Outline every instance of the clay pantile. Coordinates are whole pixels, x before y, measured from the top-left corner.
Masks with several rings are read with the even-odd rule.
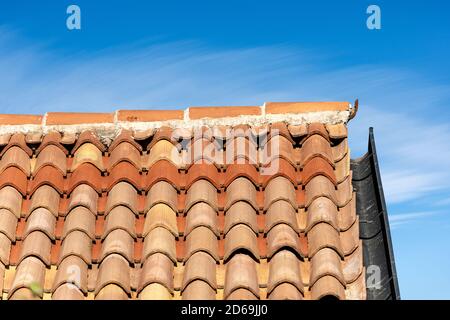
[[[114,300],[128,300],[128,295],[122,288],[122,287],[115,284],[109,284],[102,288],[99,292],[95,297],[95,300],[109,300],[107,301]]]
[[[132,145],[133,146],[140,152],[138,153],[142,152],[142,146],[138,143],[137,143],[133,137],[132,133],[130,130],[122,129],[119,135],[113,140],[108,149],[109,153],[111,154],[115,149],[118,146],[122,143],[125,142]]]
[[[9,167],[3,171],[0,175],[0,189],[1,189],[7,186],[10,186],[14,188],[18,191],[24,196],[26,195],[27,191],[27,177],[24,172],[16,167]]]
[[[227,165],[225,173],[225,177],[224,186],[227,187],[236,179],[239,177],[244,177],[250,180],[254,185],[259,186],[260,184],[260,180],[258,172],[255,166],[250,164],[233,164],[235,163]]]
[[[328,248],[323,248],[314,255],[311,260],[311,269],[310,274],[309,285],[312,286],[322,277],[327,276],[333,276],[341,282],[343,286],[345,286],[345,282],[341,264],[341,260],[339,256],[335,250]]]
[[[96,146],[98,150],[102,153],[106,151],[106,149],[104,145],[99,141],[99,139],[95,133],[91,131],[87,130],[81,132],[72,151],[72,154],[75,154],[78,149],[85,144],[90,144]]]
[[[301,182],[305,185],[308,184],[311,179],[319,175],[322,175],[329,179],[333,184],[337,184],[335,173],[331,165],[321,157],[315,157],[308,161],[304,167],[302,173],[302,177],[303,181]]]
[[[325,197],[319,197],[314,200],[309,207],[307,211],[307,220],[306,233],[314,226],[319,223],[324,222],[330,224],[334,228],[339,231],[338,217],[338,213],[336,205],[332,201]]]
[[[227,300],[258,300],[258,297],[255,296],[255,294],[248,290],[247,289],[239,288],[231,293],[226,299]]]
[[[252,292],[255,296],[259,297],[258,275],[257,274],[255,261],[249,256],[245,254],[235,254],[226,265],[225,283],[224,290],[224,298],[228,298],[229,295],[234,291],[241,288],[246,289]]]
[[[306,123],[301,125],[288,125],[288,129],[291,135],[295,138],[306,136],[308,132]]]
[[[190,257],[186,263],[185,266],[181,291],[182,291],[193,281],[198,280],[202,280],[209,284],[215,291],[217,289],[216,276],[216,261],[208,254],[204,252],[197,252]]]
[[[347,154],[343,159],[337,162],[336,161],[335,168],[336,182],[339,183],[343,182],[349,175],[350,173],[350,158],[348,154]]]
[[[136,237],[135,226],[135,216],[133,212],[127,207],[122,205],[120,205],[113,208],[106,217],[106,221],[102,237],[104,240],[112,231],[120,229],[129,233],[130,236],[134,238]]]
[[[241,136],[238,136],[231,139],[228,139],[225,145],[225,163],[230,164],[234,163],[239,164],[250,163],[248,164],[258,165],[258,157],[257,144],[249,138]]]
[[[345,291],[343,285],[333,276],[324,276],[315,282],[311,289],[311,298],[315,300],[319,300],[320,299],[333,297],[339,299],[345,299]]]
[[[90,265],[91,263],[92,240],[87,234],[81,231],[75,230],[66,235],[62,243],[59,256],[59,263],[68,256],[73,255],[80,257],[86,264]]]
[[[56,218],[50,211],[45,208],[38,208],[31,213],[27,220],[26,226],[24,232],[24,236],[25,238],[31,233],[35,231],[40,231],[46,234],[51,240],[55,240],[55,234]]]
[[[84,163],[77,168],[71,175],[68,179],[68,188],[67,192],[70,194],[75,188],[82,184],[86,184],[94,188],[96,192],[100,194],[102,192],[103,184],[103,178],[99,169],[93,165],[89,163]],[[46,170],[46,167],[42,168]],[[39,175],[41,171],[37,174]]]
[[[73,231],[80,231],[85,233],[89,238],[94,239],[95,237],[95,216],[87,207],[79,206],[72,209],[68,214],[65,219],[63,230],[62,239],[64,239],[67,235]]]
[[[97,146],[91,143],[84,143],[75,151],[71,168],[72,172],[76,170],[81,164],[86,163],[91,163],[101,171],[105,171],[103,163],[102,153]]]
[[[147,161],[145,165],[146,168],[150,168],[153,165],[160,160],[166,160],[172,163],[177,168],[181,167],[183,163],[182,158],[178,150],[170,141],[164,140],[160,140],[151,147]]]
[[[131,122],[149,122],[169,120],[182,120],[184,116],[184,110],[168,110],[117,110],[117,117],[118,121]]]
[[[111,170],[110,174],[107,179],[108,181],[108,189],[112,189],[117,183],[122,182],[126,182],[133,185],[136,190],[143,190],[142,181],[142,176],[139,171],[135,166],[128,162],[120,162]]]
[[[13,282],[9,291],[9,298],[19,289],[24,288],[28,288],[32,285],[35,285],[41,288],[45,287],[44,286],[45,272],[45,266],[43,262],[39,259],[33,256],[29,256],[20,263],[17,268]],[[35,291],[34,295],[42,296],[42,292]]]
[[[155,228],[160,227],[166,228],[168,230],[176,237],[178,237],[178,229],[177,224],[176,213],[170,207],[165,204],[159,203],[154,206],[147,212],[145,220],[143,235],[145,237],[149,232]]]
[[[22,197],[20,193],[14,188],[10,186],[6,186],[0,189],[0,208],[2,209],[6,209],[13,213],[17,218],[20,218],[22,203]]]
[[[311,258],[320,250],[324,248],[329,248],[334,249],[343,259],[344,254],[339,236],[339,232],[328,223],[319,223],[314,226],[307,234],[308,241],[309,257]]]
[[[289,130],[288,127],[285,122],[276,122],[271,124],[270,125],[270,137],[272,137],[272,138],[278,135],[281,136],[282,136],[289,140],[293,145],[294,141],[295,140],[293,140]]]
[[[306,195],[305,203],[305,207],[309,207],[312,201],[320,197],[326,197],[335,203],[337,202],[336,197],[336,192],[335,187],[331,181],[324,176],[320,175],[311,179],[309,183],[305,187],[305,197]]]
[[[265,190],[264,204],[264,208],[267,210],[272,203],[279,200],[285,200],[289,202],[296,210],[297,208],[295,189],[291,182],[287,179],[283,177],[279,176],[271,180],[268,184]]]
[[[14,213],[9,210],[5,209],[1,208],[3,209],[0,209],[0,233],[4,234],[6,236],[11,240],[9,241],[15,242],[16,240],[17,216]]]
[[[297,185],[301,180],[300,172],[296,172],[296,169],[289,162],[282,158],[274,158],[271,162],[260,168],[260,173],[262,182],[262,186],[265,188],[270,181],[275,178],[279,176],[285,177],[287,179],[294,185]]]
[[[265,216],[265,232],[267,233],[275,226],[279,224],[286,224],[292,228],[295,232],[299,232],[299,227],[297,222],[296,211],[288,201],[282,200],[278,200],[280,201],[273,202],[270,206]]]
[[[30,214],[34,210],[38,208],[44,208],[48,210],[56,217],[58,216],[60,196],[57,190],[52,187],[48,185],[43,185],[37,189],[33,194],[31,198],[31,205],[29,210]]]
[[[362,241],[360,241],[358,247],[350,255],[346,257],[342,265],[342,269],[345,280],[346,283],[350,283],[356,281],[363,271],[363,258],[362,245]]]
[[[179,189],[183,182],[182,181],[177,167],[174,166],[173,163],[165,160],[161,160],[153,164],[149,169],[148,174],[143,177],[144,183],[143,182],[144,190],[148,191],[154,184],[160,181],[164,181],[168,182],[175,188]]]
[[[52,291],[54,291],[59,287],[64,284],[69,284],[80,290],[85,294],[87,294],[88,286],[88,266],[83,260],[76,256],[69,256],[62,261],[59,265],[56,274],[54,282],[53,281]]]
[[[303,296],[301,292],[295,286],[290,283],[288,283],[284,282],[274,288],[268,297],[268,299],[273,300],[303,300]]]
[[[269,140],[262,148],[259,153],[259,160],[262,165],[267,165],[276,158],[280,158],[284,159],[290,163],[294,167],[296,167],[296,161],[294,153],[294,148],[292,144],[288,139],[283,136],[276,135]]]
[[[59,148],[53,145],[49,145],[43,149],[39,154],[37,158],[35,166],[33,170],[33,176],[43,167],[47,165],[54,166],[57,170],[58,168],[65,177],[67,170],[66,160],[66,156],[63,151]]]
[[[29,186],[29,194],[33,194],[37,189],[45,185],[51,186],[53,188],[60,194],[63,194],[65,187],[65,183],[64,178],[60,170],[54,167],[50,166],[45,166],[39,170],[30,182],[28,186]]]
[[[52,296],[52,300],[84,300],[84,297],[85,298],[83,294],[77,287],[70,283],[65,283],[60,286],[53,292]]]
[[[39,156],[40,152],[48,146],[53,146],[58,148],[64,153],[65,157],[68,153],[67,149],[63,146],[61,144],[61,133],[60,133],[56,131],[52,131],[47,133],[42,136],[42,141],[36,151],[36,155]]]
[[[351,283],[348,283],[346,287],[345,294],[345,298],[348,300],[366,300],[367,298],[366,288],[366,284],[365,282],[366,276],[365,272],[362,272],[358,279]]]
[[[78,206],[84,207],[90,210],[93,215],[97,215],[97,210],[98,194],[90,185],[86,184],[80,184],[74,189],[70,195],[68,209],[68,213],[74,208]]]
[[[136,167],[136,169],[141,170],[142,166],[141,165],[141,158],[139,150],[132,144],[127,142],[122,142],[113,149],[111,153],[109,158],[109,162],[108,166],[110,171],[117,163],[122,161],[126,161]]]
[[[318,122],[313,122],[315,123],[310,123],[308,126],[308,136],[314,135],[315,134],[323,136],[325,139],[329,140],[329,135],[327,130],[325,126],[325,124]]]
[[[300,272],[300,262],[295,254],[288,250],[281,250],[274,255],[270,260],[269,267],[269,276],[267,284],[267,291],[270,296],[271,292],[278,286],[283,283],[289,283],[295,286],[299,290],[297,291],[303,292],[303,285]]]
[[[143,249],[143,254],[142,258],[145,259],[152,254],[156,253],[160,253],[164,254],[172,260],[174,264],[177,262],[176,255],[176,246],[175,237],[167,229],[160,227],[150,230],[149,234],[145,237]]]
[[[138,299],[143,300],[168,300],[172,299],[172,296],[168,289],[162,285],[158,283],[152,283],[148,285],[138,294]]]
[[[185,262],[195,253],[201,251],[205,252],[209,254],[217,261],[219,261],[218,248],[218,241],[215,235],[212,230],[206,227],[200,226],[191,231],[186,238],[185,247],[186,245],[185,258]]]
[[[218,204],[217,191],[215,187],[211,183],[206,180],[200,180],[195,182],[187,192],[185,210],[186,213],[195,203],[204,202],[211,206],[214,210],[218,211]]]
[[[344,255],[348,255],[352,253],[358,246],[359,242],[359,218],[358,216],[355,222],[348,230],[341,232],[341,237],[340,237],[342,245],[342,248]]]
[[[173,278],[174,266],[173,262],[165,255],[160,253],[156,253],[149,256],[144,262],[140,276],[139,284],[138,288],[138,292],[147,286],[153,283],[157,283],[163,285],[171,293],[173,293]]]
[[[34,231],[29,234],[25,239],[21,249],[21,253],[18,264],[24,259],[30,256],[35,256],[39,258],[46,266],[50,266],[51,241],[45,233],[38,231]]]
[[[213,164],[218,167],[222,167],[223,163],[224,156],[223,152],[222,147],[219,142],[215,140],[211,142],[209,138],[199,138],[199,139],[191,141],[187,144],[186,149],[186,153],[183,159],[184,163],[188,163],[189,165],[197,163],[200,164]]]
[[[298,234],[289,226],[285,224],[278,224],[271,229],[268,233],[267,238],[267,254],[270,259],[275,253],[284,248],[289,248],[300,256],[302,256],[302,253],[300,249],[300,243]]]
[[[338,144],[332,147],[332,153],[334,162],[337,162],[341,160],[347,155],[349,150],[348,146],[347,139],[344,139]]]
[[[256,210],[258,209],[258,205],[256,199],[256,189],[252,182],[246,178],[242,177],[239,177],[231,183],[227,189],[226,195],[226,199],[225,210],[227,210],[234,204],[239,201],[244,201],[248,203]]]
[[[216,189],[220,189],[221,185],[222,176],[218,171],[217,167],[211,164],[203,163],[201,164],[194,164],[190,166],[188,171],[186,174],[186,189],[190,188],[192,184],[199,180],[203,179],[208,181],[216,187]]]
[[[109,284],[115,284],[120,287],[128,294],[130,294],[130,270],[128,261],[122,256],[117,254],[111,254],[104,259],[100,265],[95,290],[96,296],[103,288]]]
[[[256,235],[258,231],[257,215],[255,209],[251,206],[250,206],[248,202],[242,201],[238,201],[233,204],[227,211],[225,217],[224,234],[227,234],[230,229],[239,224],[245,225],[251,228]]]
[[[344,123],[340,123],[338,124],[326,124],[326,128],[331,139],[341,139],[346,138],[348,134],[347,127]]]
[[[352,197],[353,190],[352,183],[352,174],[350,171],[350,175],[341,183],[337,185],[337,190],[336,194],[337,204],[340,208],[345,206],[346,205],[351,201]]]
[[[334,159],[332,154],[332,150],[329,142],[323,137],[319,135],[315,134],[305,140],[302,145],[300,156],[300,164],[303,168],[307,163],[309,161],[315,157],[320,157],[327,161],[333,166],[334,164]]]
[[[130,234],[122,229],[115,229],[109,233],[104,240],[102,244],[102,248],[100,256],[100,261],[104,260],[108,256],[113,254],[117,254],[122,256],[127,259],[129,263],[134,263],[133,259],[134,241]]]
[[[119,182],[109,191],[106,204],[105,214],[108,214],[111,210],[117,206],[122,205],[127,207],[131,210],[137,215],[138,214],[137,199],[137,192],[135,188],[130,184],[126,182]]]
[[[0,262],[4,265],[9,265],[9,260],[11,248],[11,241],[5,234],[1,233],[0,234]]]
[[[162,203],[166,204],[172,208],[177,213],[178,209],[177,191],[172,185],[165,181],[160,181],[153,185],[147,195],[146,199],[145,212],[152,208],[155,204]]]
[[[230,229],[230,231],[225,235],[224,256],[223,258],[225,262],[232,257],[234,253],[244,251],[252,256],[257,260],[259,260],[259,253],[257,241],[257,236],[252,229],[250,229],[247,225],[239,224]]]
[[[216,298],[216,292],[207,282],[200,280],[196,280],[191,282],[190,282],[184,290],[182,294],[182,299],[185,300],[215,300]]]
[[[186,236],[190,234],[191,231],[200,226],[206,227],[212,230],[216,236],[219,236],[218,223],[218,219],[216,211],[210,206],[204,202],[200,202],[192,206],[187,213],[185,230],[184,233]]]
[[[346,205],[344,207],[339,209],[338,219],[339,223],[339,226],[341,231],[345,231],[349,229],[354,223],[356,220],[356,194],[354,194],[351,201]]]
[[[33,152],[27,145],[25,139],[25,135],[22,133],[15,133],[10,136],[8,143],[1,151],[0,153],[0,157],[3,157],[6,152],[11,148],[14,147],[18,147],[21,149],[30,157],[32,156]]]
[[[174,129],[168,126],[162,126],[155,130],[153,137],[149,144],[147,146],[147,150],[149,150],[160,141],[176,142],[175,141],[173,134]]]
[[[3,155],[0,161],[0,173],[4,171],[7,168],[13,166],[23,171],[27,177],[30,176],[31,167],[30,164],[30,159],[28,155],[25,151],[18,147],[15,146],[8,149]]]

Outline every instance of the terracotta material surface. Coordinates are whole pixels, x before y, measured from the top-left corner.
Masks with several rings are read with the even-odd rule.
[[[346,124],[295,124],[275,122],[257,126],[246,125],[207,127],[159,128],[142,131],[124,130],[111,140],[100,132],[86,131],[80,133],[12,134],[0,138],[0,286],[4,298],[14,299],[229,299],[316,299],[332,297],[342,299],[365,299],[365,292],[362,244],[360,240],[355,195],[352,187]],[[347,103],[267,103],[265,113],[289,113],[348,110]],[[48,113],[46,125],[113,123],[112,114],[76,114]],[[118,121],[141,122],[184,119],[183,111],[118,111]],[[211,108],[189,108],[190,119],[261,114],[261,107]],[[0,123],[16,124],[39,123],[40,117],[26,116],[15,119],[0,114]],[[192,156],[191,151],[205,147],[210,148]],[[231,138],[226,134],[232,129],[238,129]]]

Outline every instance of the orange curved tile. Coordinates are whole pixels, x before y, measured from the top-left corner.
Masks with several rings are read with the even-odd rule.
[[[76,143],[72,150],[71,149],[71,154],[74,155],[82,145],[86,143],[91,144],[96,146],[101,153],[105,152],[106,150],[105,146],[101,143],[99,139],[95,133],[89,130],[84,130],[86,131],[81,132],[76,141]]]
[[[6,151],[3,155],[0,161],[0,174],[6,169],[10,167],[14,167],[18,168],[23,171],[26,176],[30,176],[31,168],[30,159],[28,155],[24,150],[17,146],[13,146]]]
[[[159,160],[152,165],[149,169],[147,175],[143,176],[143,187],[146,192],[156,183],[160,181],[165,181],[171,184],[174,188],[179,189],[186,184],[182,176],[179,174],[178,169],[172,162],[165,160]]]
[[[257,236],[252,229],[250,229],[247,225],[239,224],[230,229],[230,231],[226,234],[225,239],[224,254],[223,259],[225,262],[229,259],[232,258],[234,253],[244,251],[252,256],[257,260],[260,258],[259,253],[257,241]]]
[[[39,154],[37,158],[35,166],[33,170],[33,176],[43,167],[47,165],[53,166],[61,171],[61,172],[65,177],[67,172],[66,156],[61,149],[54,145],[49,145],[43,149]]]
[[[4,157],[3,156],[9,149],[13,147],[17,147],[21,149],[30,157],[32,156],[33,152],[27,145],[25,139],[25,135],[21,133],[16,133],[11,135],[7,144],[1,151],[0,153],[0,157]]]
[[[7,186],[10,186],[14,188],[18,191],[24,196],[26,195],[27,191],[27,177],[24,172],[16,167],[9,167],[3,171],[0,175],[0,189],[1,189]]]
[[[108,190],[110,190],[118,183],[122,182],[126,182],[131,184],[138,190],[143,190],[143,178],[138,169],[133,165],[128,162],[121,162],[114,166],[107,179],[108,181]]]
[[[222,173],[218,171],[217,167],[215,165],[206,163],[200,164],[194,164],[190,166],[186,173],[186,183],[185,188],[188,189],[192,186],[192,184],[199,180],[203,179],[208,181],[212,184],[219,190],[222,184],[223,177]]]
[[[239,177],[232,182],[228,187],[226,191],[226,201],[224,209],[226,211],[235,203],[239,201],[244,201],[248,203],[256,210],[258,210],[258,206],[256,198],[256,189],[254,184],[248,179],[244,177]]]
[[[68,190],[67,193],[70,194],[77,187],[82,184],[86,184],[90,186],[99,194],[102,192],[104,184],[104,179],[101,174],[101,171],[97,167],[90,163],[82,163],[67,179]],[[42,171],[41,169],[38,174]]]
[[[258,278],[256,268],[256,264],[254,260],[249,256],[245,254],[235,254],[232,258],[226,265],[225,283],[224,290],[224,296],[225,300],[233,291],[240,289],[246,289],[253,293],[255,296],[259,297],[259,291]]]
[[[141,157],[139,149],[133,144],[125,141],[117,145],[110,153],[108,167],[109,171],[116,166],[119,162],[125,161],[133,165],[139,172],[142,168],[141,161]]]
[[[151,284],[157,283],[162,285],[172,294],[174,289],[173,278],[174,266],[173,262],[165,255],[161,253],[156,253],[149,256],[145,261],[142,267],[140,277],[139,279],[138,292],[140,292],[147,286]]]
[[[233,164],[226,165],[226,168],[223,185],[227,188],[234,180],[240,177],[244,177],[250,180],[257,188],[261,184],[260,177],[257,170],[255,166],[251,164]]]

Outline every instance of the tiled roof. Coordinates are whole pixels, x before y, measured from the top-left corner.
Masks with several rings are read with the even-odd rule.
[[[316,299],[327,297],[346,299],[366,299],[364,266],[355,196],[353,192],[346,124],[352,113],[348,103],[268,103],[261,107],[191,108],[186,111],[121,111],[111,114],[77,114],[49,113],[43,116],[22,116],[0,115],[0,286],[3,299]]]

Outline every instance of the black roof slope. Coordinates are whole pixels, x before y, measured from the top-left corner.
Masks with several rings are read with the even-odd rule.
[[[366,269],[367,299],[372,300],[400,300],[400,295],[389,226],[386,205],[381,180],[373,132],[373,128],[369,128],[369,135],[368,152],[362,157],[351,161],[351,168],[353,172],[353,177],[352,181],[356,194],[356,208],[360,221],[360,238],[363,244],[363,259]],[[380,271],[379,278],[374,272]]]

